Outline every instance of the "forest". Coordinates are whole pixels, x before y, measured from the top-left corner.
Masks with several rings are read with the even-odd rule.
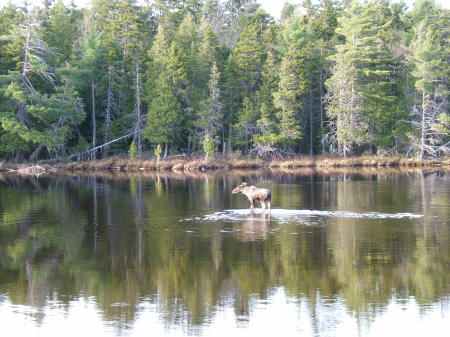
[[[145,4],[132,0],[94,0],[85,9],[61,1],[45,0],[42,6],[20,6],[9,3],[0,8],[0,160],[15,162],[67,158],[76,154],[78,158],[95,159],[123,153],[157,155],[236,154],[267,158],[295,155],[400,155],[421,158],[446,156],[450,151],[450,10],[441,7],[432,0],[419,0],[409,7],[404,3],[385,0],[304,0],[302,5],[286,4],[278,20],[267,14],[255,0],[158,0]]]

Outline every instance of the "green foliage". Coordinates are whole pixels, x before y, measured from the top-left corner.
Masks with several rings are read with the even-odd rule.
[[[208,135],[204,138],[203,143],[203,150],[205,153],[207,158],[208,157],[212,155],[216,152],[216,144],[215,140]]]
[[[172,90],[174,90],[171,79],[168,73],[162,72],[157,80],[155,89],[153,93],[153,98],[150,103],[149,108],[147,126],[144,132],[144,136],[152,143],[172,143],[180,130],[182,123],[181,106]]]
[[[386,1],[376,0],[363,5],[356,1],[343,11],[342,15],[339,19],[339,25],[336,31],[344,38],[344,43],[337,46],[337,53],[333,58],[335,62],[333,77],[328,81],[328,87],[332,94],[328,115],[334,120],[337,140],[341,152],[352,151],[355,147],[365,143],[370,149],[374,145],[378,151],[388,150],[394,146],[394,135],[396,134],[397,120],[406,117],[406,108],[400,83],[402,79],[399,72],[401,59],[395,55],[391,47],[401,42],[395,36],[394,17]]]
[[[136,159],[138,155],[138,151],[136,143],[134,141],[130,144],[129,148],[128,153],[131,159]]]
[[[301,138],[300,120],[299,116],[301,112],[302,104],[301,96],[306,88],[306,79],[302,69],[304,59],[301,54],[297,43],[292,43],[289,48],[281,63],[280,70],[280,79],[278,91],[274,93],[275,102],[275,106],[278,110],[277,115],[279,122],[280,138],[285,145],[291,149],[297,140]]]
[[[161,154],[162,154],[163,150],[161,145],[159,144],[158,144],[155,149],[154,152],[155,156],[157,157],[157,161],[159,162]]]
[[[280,23],[276,23],[257,3],[246,1],[159,0],[149,5],[130,0],[94,0],[90,9],[78,9],[59,0],[46,2],[45,7],[28,10],[8,3],[0,9],[0,144],[1,157],[15,158],[36,157],[43,147],[42,156],[52,157],[88,145],[100,145],[100,141],[112,140],[143,127],[145,140],[139,136],[136,144],[140,150],[162,143],[175,152],[202,152],[203,141],[207,135],[216,141],[216,150],[230,151],[232,147],[245,153],[283,152],[310,153],[337,152],[344,155],[372,151],[380,154],[396,152],[418,153],[428,149],[430,155],[441,155],[448,152],[448,138],[441,129],[449,112],[448,97],[450,77],[449,56],[449,11],[438,7],[432,0],[418,0],[412,9],[383,0],[341,2],[333,0],[306,1],[301,5],[285,5]],[[111,152],[128,152],[129,139],[111,144]]]
[[[448,151],[448,145],[449,131],[447,125],[449,112],[445,107],[450,90],[449,84],[450,76],[450,67],[448,60],[450,53],[450,46],[448,42],[450,37],[450,31],[441,29],[450,25],[450,11],[439,12],[432,1],[418,1],[414,7],[413,14],[415,24],[413,28],[415,34],[412,43],[413,49],[408,56],[412,66],[412,74],[415,80],[414,86],[418,93],[415,105],[416,132],[411,137],[418,154],[422,158],[427,155],[435,156]]]
[[[162,148],[160,144],[159,143],[155,149],[155,154],[158,158],[162,153]]]

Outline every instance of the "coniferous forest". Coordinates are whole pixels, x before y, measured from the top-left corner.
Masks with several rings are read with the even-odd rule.
[[[418,0],[409,9],[404,3],[385,0],[305,0],[301,6],[286,4],[278,20],[265,12],[255,0],[157,0],[144,6],[133,0],[95,0],[85,9],[59,1],[46,0],[42,6],[25,8],[14,4],[4,5],[0,10],[0,160],[15,161],[62,158],[100,146],[98,151],[89,151],[89,160],[121,153],[155,153],[162,155],[218,153],[269,156],[332,154],[343,156],[363,154],[390,155],[399,154],[421,158],[448,155],[450,148],[450,10],[439,7],[433,0]]]

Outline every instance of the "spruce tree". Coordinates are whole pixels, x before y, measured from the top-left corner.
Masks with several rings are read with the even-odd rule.
[[[279,88],[274,94],[275,101],[275,106],[278,110],[277,114],[279,130],[280,140],[285,149],[291,152],[296,149],[296,144],[301,137],[300,118],[303,103],[300,99],[307,85],[307,80],[302,70],[302,61],[301,52],[296,43],[291,43],[287,52],[283,58],[280,67],[280,75]]]
[[[446,124],[448,120],[448,114],[445,110],[447,100],[450,93],[449,81],[450,67],[447,61],[450,55],[450,48],[448,41],[450,34],[449,29],[443,31],[442,27],[448,27],[450,23],[450,11],[438,11],[430,1],[419,1],[414,11],[416,24],[413,28],[415,35],[412,45],[412,51],[410,58],[413,68],[412,74],[415,79],[415,86],[420,98],[415,103],[413,112],[416,118],[417,134],[413,136],[413,143],[421,160],[428,155],[434,156],[440,153],[446,153],[449,147],[448,140],[448,128]],[[426,15],[423,14],[426,9]]]
[[[173,91],[173,86],[169,71],[163,71],[157,79],[155,83],[155,89],[153,92],[153,96],[149,105],[149,109],[147,123],[147,127],[144,133],[144,137],[154,144],[165,144],[165,157],[167,156],[169,147],[175,140],[179,134],[182,124],[182,119],[180,115],[181,106]]]
[[[215,63],[211,66],[210,79],[208,83],[208,88],[209,96],[204,102],[203,108],[200,111],[196,125],[200,132],[200,138],[204,139],[208,137],[213,140],[217,140],[221,135],[223,138],[223,118],[220,85],[220,74]]]
[[[328,115],[333,118],[331,122],[335,128],[340,150],[346,154],[357,145],[367,144],[367,149],[373,152],[373,145],[381,153],[391,149],[394,145],[394,137],[397,124],[396,120],[405,116],[400,84],[399,64],[389,47],[396,41],[392,35],[393,29],[393,17],[387,2],[380,0],[374,0],[362,5],[355,1],[344,11],[339,19],[339,26],[336,30],[344,39],[344,43],[336,47],[337,52],[334,58],[336,64],[332,78],[328,81],[331,99]],[[350,87],[345,88],[339,87],[345,84]],[[342,133],[338,128],[345,128]]]

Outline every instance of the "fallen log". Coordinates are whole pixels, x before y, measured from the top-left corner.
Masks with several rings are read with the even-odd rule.
[[[39,175],[45,172],[46,170],[45,168],[38,165],[34,165],[34,166],[23,167],[16,170],[10,170],[10,172],[15,172],[19,174],[30,175]]]

